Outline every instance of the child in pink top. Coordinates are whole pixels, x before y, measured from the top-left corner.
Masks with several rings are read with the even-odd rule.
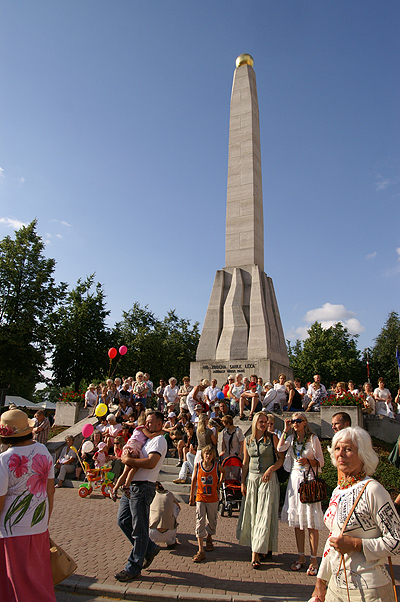
[[[143,446],[149,438],[152,438],[160,434],[159,432],[153,433],[148,430],[144,425],[137,426],[132,435],[126,444],[123,449],[122,454],[132,458],[137,458],[141,457],[141,450]],[[118,489],[122,486],[126,495],[129,497],[129,487],[135,474],[138,469],[125,465],[123,473],[118,479],[114,487],[111,496],[116,501]]]
[[[103,466],[104,466],[107,461],[108,456],[107,455],[107,446],[104,442],[100,442],[98,446],[98,451],[94,454],[95,464],[95,469],[99,469]]]

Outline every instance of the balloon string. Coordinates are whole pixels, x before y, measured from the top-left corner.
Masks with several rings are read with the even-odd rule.
[[[112,378],[118,365],[121,358],[118,358],[117,362],[113,371],[111,375],[111,379]]]

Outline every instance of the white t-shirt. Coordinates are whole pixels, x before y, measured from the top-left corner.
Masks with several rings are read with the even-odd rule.
[[[280,403],[284,403],[286,400],[286,388],[284,384],[281,384],[283,385],[277,383],[277,384],[274,385],[274,390],[277,392],[279,400]]]
[[[204,393],[207,398],[212,402],[213,400],[214,402],[217,397],[217,394],[221,391],[220,388],[216,387],[214,388],[211,386],[210,386],[206,388]]]
[[[179,390],[177,386],[173,387],[169,385],[167,385],[164,390],[164,395],[168,400],[168,402],[176,402],[178,398],[178,396]]]
[[[133,478],[133,481],[145,481],[156,482],[165,457],[167,452],[167,442],[163,435],[158,436],[147,440],[141,451],[143,458],[148,458],[151,453],[156,453],[160,455],[160,457],[155,467],[152,469],[139,468]]]
[[[47,531],[48,521],[47,480],[54,478],[53,460],[45,445],[36,442],[30,445],[11,447],[0,455],[0,496],[5,496],[4,508],[0,514],[0,538],[39,534]],[[19,498],[16,507],[13,512],[11,506]]]

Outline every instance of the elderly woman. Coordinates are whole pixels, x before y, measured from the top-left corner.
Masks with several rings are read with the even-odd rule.
[[[369,477],[375,472],[379,460],[373,448],[369,434],[359,427],[348,427],[337,432],[333,438],[330,450],[332,463],[345,474],[337,488],[333,491],[329,506],[324,518],[325,523],[330,532],[325,548],[313,595],[316,601],[327,602],[368,601],[394,602],[393,588],[385,564],[390,556],[400,556],[400,521],[389,493],[375,480]],[[354,503],[366,483],[366,487],[362,493],[355,509],[350,513]],[[345,520],[350,517],[342,535],[341,533]]]
[[[165,387],[163,397],[164,395],[164,406],[167,407],[169,403],[174,403],[174,409],[177,409],[179,402],[179,389],[177,385],[177,380],[175,377],[171,377],[168,382],[169,384]]]
[[[268,420],[263,411],[254,416],[252,424],[252,435],[246,438],[244,449],[244,458],[242,472],[242,491],[244,498],[242,502],[237,529],[237,537],[240,544],[250,546],[252,551],[252,566],[255,570],[260,568],[260,555],[270,555],[278,550],[278,521],[279,499],[279,484],[275,472],[282,466],[284,454],[275,453],[278,443],[278,437],[268,431]]]
[[[394,418],[393,407],[391,403],[392,397],[390,392],[385,386],[385,381],[381,376],[378,380],[378,387],[374,391],[374,396],[376,403],[376,414],[385,415],[391,418]]]
[[[187,397],[190,392],[193,388],[194,387],[190,385],[190,381],[189,377],[185,376],[182,380],[183,380],[183,384],[180,388],[178,393],[179,399],[179,406],[180,410],[185,409],[183,410],[188,410],[187,403]]]
[[[281,519],[295,529],[296,542],[299,555],[298,560],[291,565],[291,571],[299,571],[305,563],[305,529],[308,529],[310,549],[310,563],[306,573],[311,576],[316,576],[318,568],[317,563],[317,555],[319,536],[319,532],[323,527],[323,516],[320,502],[312,503],[302,503],[298,492],[301,482],[306,478],[311,481],[314,477],[311,468],[316,472],[325,465],[321,445],[318,438],[312,431],[305,414],[301,412],[294,412],[293,417],[285,420],[284,430],[280,439],[278,447],[278,452],[287,452],[284,467],[290,473],[284,505],[282,510]]]
[[[235,381],[230,383],[229,391],[230,407],[236,414],[239,410],[240,398],[245,389],[245,385],[242,381],[243,376],[239,372],[235,376]],[[242,413],[240,417],[242,419],[246,417]]]
[[[148,387],[145,381],[143,372],[136,372],[136,380],[133,385],[132,390],[133,396],[136,402],[141,402],[146,408]]]
[[[84,410],[85,409],[91,409],[91,416],[94,415],[94,410],[97,404],[97,396],[95,384],[91,383],[88,388],[85,394]]]
[[[108,426],[105,430],[103,434],[103,439],[107,446],[107,453],[112,451],[114,443],[114,438],[120,434],[122,430],[122,425],[116,421],[116,418],[114,414],[109,414],[107,417]]]
[[[52,464],[52,458],[44,444],[32,440],[32,431],[34,424],[25,413],[15,408],[3,413],[0,419],[0,442],[9,446],[0,456],[0,564],[1,568],[0,589],[0,601],[5,602],[20,602],[32,600],[43,602],[56,602],[50,562],[48,524],[53,507],[54,493],[54,470]]]

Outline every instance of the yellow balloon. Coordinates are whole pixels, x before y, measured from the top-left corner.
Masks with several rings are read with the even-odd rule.
[[[95,415],[98,417],[104,416],[107,413],[108,409],[107,405],[103,403],[101,403],[96,407],[95,411]]]

